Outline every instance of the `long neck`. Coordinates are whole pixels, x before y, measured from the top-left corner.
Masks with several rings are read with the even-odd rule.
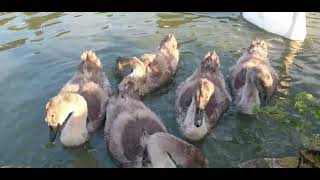
[[[60,139],[63,144],[67,146],[77,146],[83,144],[88,138],[88,133],[86,125],[87,125],[87,116],[88,112],[86,103],[79,103],[73,108],[74,110],[72,115],[62,130]]]
[[[151,163],[153,168],[173,168],[181,166],[184,167],[193,167],[202,166],[205,162],[204,158],[199,156],[200,153],[198,149],[192,145],[174,136],[167,133],[156,133],[151,135],[148,141],[147,148]]]
[[[168,57],[173,56],[176,60],[178,63],[179,59],[179,50],[177,49],[159,48],[157,52],[158,52],[157,54],[159,55],[159,53],[162,54],[164,56]]]
[[[194,121],[196,110],[196,102],[194,97],[192,97],[192,100],[189,107],[188,108],[184,123],[185,126],[189,127],[194,126]]]
[[[178,62],[179,60],[179,50],[177,49],[175,50],[173,50],[172,53],[175,58],[175,60],[176,58]]]
[[[188,138],[192,140],[198,140],[204,137],[207,133],[208,132],[206,119],[203,119],[203,122],[201,126],[200,127],[196,127],[194,124],[195,115],[196,111],[196,101],[194,96],[192,99],[192,101],[188,109],[185,119],[183,123],[183,127],[184,135]],[[206,117],[206,114],[203,116]]]
[[[253,112],[253,109],[255,105],[260,105],[260,102],[259,93],[256,87],[256,85],[247,78],[245,85],[242,91],[241,98],[238,104],[238,105],[243,113],[250,114],[254,113]]]

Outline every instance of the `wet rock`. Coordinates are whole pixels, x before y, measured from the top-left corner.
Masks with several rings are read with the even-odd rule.
[[[320,134],[315,134],[304,143],[305,149],[307,149],[309,151],[316,152],[320,152]]]
[[[320,134],[315,134],[306,140],[304,144],[304,149],[299,152],[299,156],[297,157],[274,158],[268,158],[254,159],[240,164],[239,167],[242,168],[298,168],[296,167],[303,168],[320,168]]]
[[[320,168],[320,134],[315,134],[309,138],[304,144],[304,150],[300,150],[299,154],[303,162],[306,163],[315,168]]]
[[[300,156],[302,159],[303,163],[305,163],[314,168],[320,168],[320,156],[319,152],[311,151],[307,150],[303,150],[300,152]]]
[[[268,158],[256,159],[245,162],[240,164],[239,167],[242,168],[297,168],[299,163],[299,158],[297,157],[286,157],[284,158]],[[311,167],[306,164],[303,163],[299,166],[302,168],[308,168]]]
[[[5,166],[1,166],[0,168],[29,168],[31,167],[25,166],[17,166],[11,165],[7,165]]]

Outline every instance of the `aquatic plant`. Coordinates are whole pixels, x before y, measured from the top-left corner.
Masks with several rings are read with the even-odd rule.
[[[305,140],[304,145],[304,149],[299,152],[299,162],[298,167],[303,163],[309,164],[312,167],[316,168],[320,168],[320,134],[315,134]]]
[[[299,130],[312,130],[312,122],[316,120],[316,121],[320,121],[320,104],[317,100],[315,96],[310,93],[306,92],[302,92],[295,95],[294,98],[290,98],[282,100],[277,101],[272,105],[261,107],[255,107],[255,112],[258,119],[271,120],[276,120],[284,124],[290,125],[297,128]]]
[[[303,140],[303,148],[299,152],[297,157],[293,157],[296,167],[313,167],[320,168],[320,134],[314,134],[314,123],[318,123],[320,119],[320,104],[315,96],[306,92],[302,92],[295,95],[294,98],[276,101],[273,105],[262,107],[255,107],[255,112],[258,119],[263,120],[274,120],[279,122],[285,125],[291,125],[302,133],[304,137]],[[284,166],[288,168],[288,163]],[[288,162],[285,159],[284,162]],[[298,162],[295,161],[298,160]]]

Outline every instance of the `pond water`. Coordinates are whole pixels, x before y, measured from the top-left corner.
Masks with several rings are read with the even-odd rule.
[[[40,13],[0,13],[0,138],[0,166],[45,167],[116,167],[106,150],[102,130],[95,134],[88,144],[84,148],[71,149],[63,148],[59,140],[53,145],[48,145],[48,129],[44,120],[46,103],[49,98],[57,94],[60,89],[72,76],[84,50],[92,49],[103,62],[105,71],[114,91],[121,79],[115,74],[115,61],[118,56],[135,56],[145,52],[153,52],[163,37],[169,33],[174,33],[177,38],[181,54],[178,70],[174,79],[171,83],[148,96],[144,100],[146,105],[161,117],[170,132],[181,138],[174,116],[175,91],[178,85],[190,75],[198,66],[205,53],[210,50],[215,50],[220,58],[222,72],[227,75],[229,67],[235,63],[253,38],[259,37],[266,40],[269,46],[269,57],[272,64],[282,79],[281,83],[275,96],[275,100],[292,97],[296,92],[307,91],[319,97],[320,93],[320,62],[320,13],[307,13],[307,28],[308,34],[306,40],[302,43],[286,40],[276,35],[268,33],[243,20],[240,13],[150,13]],[[303,133],[289,125],[283,125],[273,120],[260,120],[253,116],[247,116],[239,114],[235,107],[231,106],[229,110],[220,120],[217,126],[205,140],[197,144],[209,159],[210,167],[237,167],[239,163],[255,158],[268,157],[281,157],[295,155],[302,145]],[[319,132],[320,124],[314,121],[312,132]]]

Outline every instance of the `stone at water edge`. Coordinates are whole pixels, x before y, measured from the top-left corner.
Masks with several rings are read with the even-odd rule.
[[[316,168],[320,168],[320,155],[318,154],[314,154],[314,153],[307,150],[303,150],[300,152],[300,156],[302,157],[303,162],[308,164],[312,167]]]
[[[26,166],[17,166],[11,165],[7,165],[5,166],[1,166],[0,168],[30,168],[32,167]]]
[[[239,167],[242,168],[296,168],[298,167],[299,159],[298,157],[287,157],[283,158],[268,158],[254,159],[240,164]],[[299,166],[302,168],[309,168],[311,167],[303,163]]]
[[[308,139],[307,139],[305,143],[304,142],[305,149],[310,150],[308,151],[319,152],[320,154],[320,134],[315,134],[312,136]]]
[[[315,134],[305,141],[304,146],[305,149],[300,151],[299,154],[303,161],[311,166],[316,168],[320,168],[320,134]]]

